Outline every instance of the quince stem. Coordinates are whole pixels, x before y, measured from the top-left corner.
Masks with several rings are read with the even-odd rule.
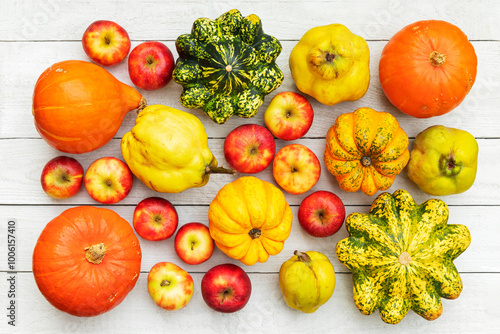
[[[236,172],[235,170],[222,167],[223,166],[206,166],[205,169],[205,174],[230,174],[234,175]]]
[[[294,255],[296,255],[298,259],[298,261],[307,263],[311,262],[311,258],[310,257],[307,253],[303,252],[302,252],[295,250],[294,253]]]

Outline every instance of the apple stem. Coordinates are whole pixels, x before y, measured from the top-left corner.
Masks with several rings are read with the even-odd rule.
[[[224,303],[226,299],[229,294],[229,292],[226,288],[226,290],[224,290],[220,304],[224,304]]]
[[[170,281],[169,281],[166,279],[164,279],[160,284],[161,287],[170,285]]]
[[[295,250],[294,253],[294,255],[296,255],[298,259],[298,261],[307,263],[311,262],[311,258],[310,257],[307,253],[303,252],[302,252]]]
[[[98,264],[102,262],[107,250],[106,245],[103,243],[99,243],[101,244],[97,244],[84,248],[85,252],[85,257],[87,261],[93,264]]]
[[[206,166],[205,169],[205,174],[230,174],[234,175],[236,172],[235,170],[222,167],[223,166]]]

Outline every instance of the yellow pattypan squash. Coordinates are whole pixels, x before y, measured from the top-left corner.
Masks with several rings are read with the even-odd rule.
[[[354,303],[363,314],[369,315],[379,309],[382,320],[387,323],[396,324],[402,320],[410,309],[427,320],[437,319],[443,312],[441,298],[456,299],[460,295],[463,285],[458,271],[453,262],[457,257],[467,249],[471,241],[471,236],[467,226],[458,224],[448,224],[449,211],[446,203],[438,199],[431,199],[419,205],[415,201],[407,191],[400,189],[393,194],[383,193],[377,197],[371,206],[369,213],[351,213],[344,223],[350,236],[337,242],[336,251],[338,260],[352,272]]]

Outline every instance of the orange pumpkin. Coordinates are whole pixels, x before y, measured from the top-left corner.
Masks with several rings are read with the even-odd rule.
[[[35,247],[33,255],[33,272],[37,286],[48,301],[57,308],[72,315],[86,317],[99,315],[110,310],[119,304],[134,287],[139,276],[141,265],[141,251],[138,239],[129,223],[112,210],[88,206],[81,206],[68,209],[48,223],[40,235]]]
[[[237,259],[247,265],[252,265],[258,262],[264,262],[268,260],[269,256],[279,254],[284,247],[284,243],[290,234],[293,218],[293,214],[283,194],[276,186],[252,176],[246,176],[238,179],[222,187],[210,205],[208,212],[209,226],[210,233],[218,248],[231,258]]]
[[[90,62],[74,60],[70,60],[54,64],[43,72],[37,81],[34,90],[32,111],[36,128],[43,139],[51,146],[63,152],[72,153],[84,153],[92,151],[106,144],[117,132],[126,114],[131,110],[144,108],[146,104],[145,100],[137,90],[121,82],[103,68]]]
[[[336,120],[334,125],[327,131],[324,160],[328,171],[335,176],[341,188],[346,191],[353,192],[360,190],[367,195],[371,196],[379,190],[387,190],[393,183],[395,178],[407,164],[410,156],[408,148],[409,141],[408,137],[394,116],[386,112],[379,112],[369,108],[359,108],[353,112],[340,115]]]
[[[465,35],[459,28],[448,22],[437,20],[427,20],[413,23],[405,27],[393,36],[383,49],[379,65],[379,78],[384,92],[392,104],[402,112],[418,118],[426,118],[447,113],[458,106],[464,99],[474,84],[477,70],[477,59],[474,48]]]

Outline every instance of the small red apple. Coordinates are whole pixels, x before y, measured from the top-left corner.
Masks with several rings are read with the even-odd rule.
[[[162,308],[169,311],[179,310],[188,304],[192,297],[194,289],[194,283],[190,274],[175,264],[168,262],[161,262],[154,265],[151,269],[148,275],[148,291],[150,296],[155,303]]]
[[[166,199],[158,197],[149,197],[139,202],[134,211],[133,218],[133,226],[137,233],[144,239],[152,241],[158,241],[170,238],[176,231],[178,224],[178,215],[174,206]]]
[[[298,219],[300,224],[305,231],[311,235],[317,237],[327,237],[333,235],[339,230],[343,223],[345,218],[345,208],[341,199],[333,193],[328,191],[316,191],[303,199],[298,210]]]
[[[275,180],[283,189],[291,194],[301,194],[311,189],[319,180],[321,172],[321,165],[316,155],[310,149],[303,145],[299,144],[292,144],[284,147],[278,151],[273,161],[273,175]]]
[[[83,181],[83,175],[84,171],[82,166],[76,159],[65,156],[59,156],[50,160],[44,167],[41,174],[41,180],[42,190],[50,196],[57,199],[64,199],[75,195],[81,188]]]
[[[100,65],[106,66],[110,66],[118,64],[126,57],[130,50],[131,44],[128,33],[119,25],[112,21],[100,20],[92,23],[85,31],[82,38],[82,44],[85,52],[91,60]]]
[[[313,108],[307,99],[300,94],[294,92],[286,91],[278,94],[272,99],[264,114],[264,122],[273,135],[280,139],[288,141],[298,139],[304,136],[308,131],[313,123],[314,115]]]
[[[84,178],[85,187],[90,196],[95,200],[104,204],[113,204],[118,202],[125,198],[128,195],[132,188],[133,182],[133,175],[128,166],[122,161],[114,157],[103,157],[93,162],[86,171]]]
[[[175,65],[173,56],[169,48],[161,42],[152,41],[150,42],[144,42],[136,46],[131,52],[128,59],[128,67],[129,75],[134,85],[145,90],[156,90],[165,86],[170,82]]]
[[[256,124],[246,124],[237,127],[229,133],[224,142],[224,151],[225,159],[232,168],[241,173],[257,173],[262,171],[270,165],[274,157],[276,147],[273,135],[263,126]]]
[[[202,279],[201,286],[202,297],[209,307],[218,312],[229,313],[235,312],[241,310],[249,301],[252,289],[250,278],[242,268],[233,264],[227,263],[218,265],[208,270]]]
[[[201,223],[192,222],[182,226],[175,236],[174,247],[177,254],[185,263],[192,265],[200,264],[208,260],[212,256],[214,249],[214,241],[207,226]]]

